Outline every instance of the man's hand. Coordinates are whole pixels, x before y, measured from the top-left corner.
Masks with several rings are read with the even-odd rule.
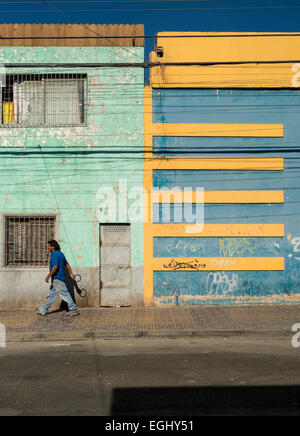
[[[72,270],[69,264],[67,262],[67,269],[72,280],[75,280],[75,275],[74,275]]]
[[[51,271],[46,278],[45,281],[48,283],[50,279],[55,273],[58,269],[58,266],[53,266],[52,270]]]

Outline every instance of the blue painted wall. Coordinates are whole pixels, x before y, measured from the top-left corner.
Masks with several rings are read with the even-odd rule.
[[[206,190],[284,190],[285,204],[204,204],[204,222],[209,224],[218,223],[242,223],[246,224],[267,223],[281,223],[285,225],[285,236],[281,238],[154,238],[154,257],[285,257],[285,271],[158,271],[154,272],[154,296],[157,302],[166,303],[175,303],[174,293],[180,293],[179,303],[229,304],[233,303],[300,302],[300,176],[300,91],[291,89],[263,90],[163,89],[153,90],[153,123],[211,123],[284,124],[284,138],[274,138],[182,137],[178,126],[178,137],[153,137],[153,154],[167,156],[284,157],[284,171],[229,171],[153,170],[153,187],[159,189],[176,187],[194,189],[202,187]],[[155,205],[153,207],[153,223],[178,223],[179,210],[183,206]],[[195,212],[195,205],[191,205],[190,213]]]

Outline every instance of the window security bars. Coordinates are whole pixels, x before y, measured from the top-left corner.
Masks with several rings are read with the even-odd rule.
[[[86,124],[86,86],[87,78],[85,74],[6,74],[6,80],[5,87],[2,88],[1,99],[1,127],[25,127],[29,126],[36,127],[75,126],[81,126]]]
[[[8,267],[48,266],[49,256],[47,246],[48,240],[55,239],[55,217],[40,216],[36,217],[29,216],[23,217],[19,216],[5,217],[5,265]]]

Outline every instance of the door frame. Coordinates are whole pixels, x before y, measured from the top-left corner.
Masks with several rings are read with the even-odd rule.
[[[101,249],[102,245],[101,234],[101,226],[126,226],[130,228],[130,285],[129,300],[131,300],[132,282],[132,275],[131,254],[131,223],[125,222],[124,222],[106,223],[108,222],[102,223],[100,221],[99,226],[99,307],[106,307],[101,305],[101,297],[102,299],[101,292],[102,288],[101,273]]]

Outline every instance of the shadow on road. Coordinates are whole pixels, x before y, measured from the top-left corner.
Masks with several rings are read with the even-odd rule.
[[[298,416],[300,413],[300,386],[226,387],[218,387],[164,388],[120,388],[113,391],[111,412],[111,416],[192,416],[215,415],[288,415]]]

